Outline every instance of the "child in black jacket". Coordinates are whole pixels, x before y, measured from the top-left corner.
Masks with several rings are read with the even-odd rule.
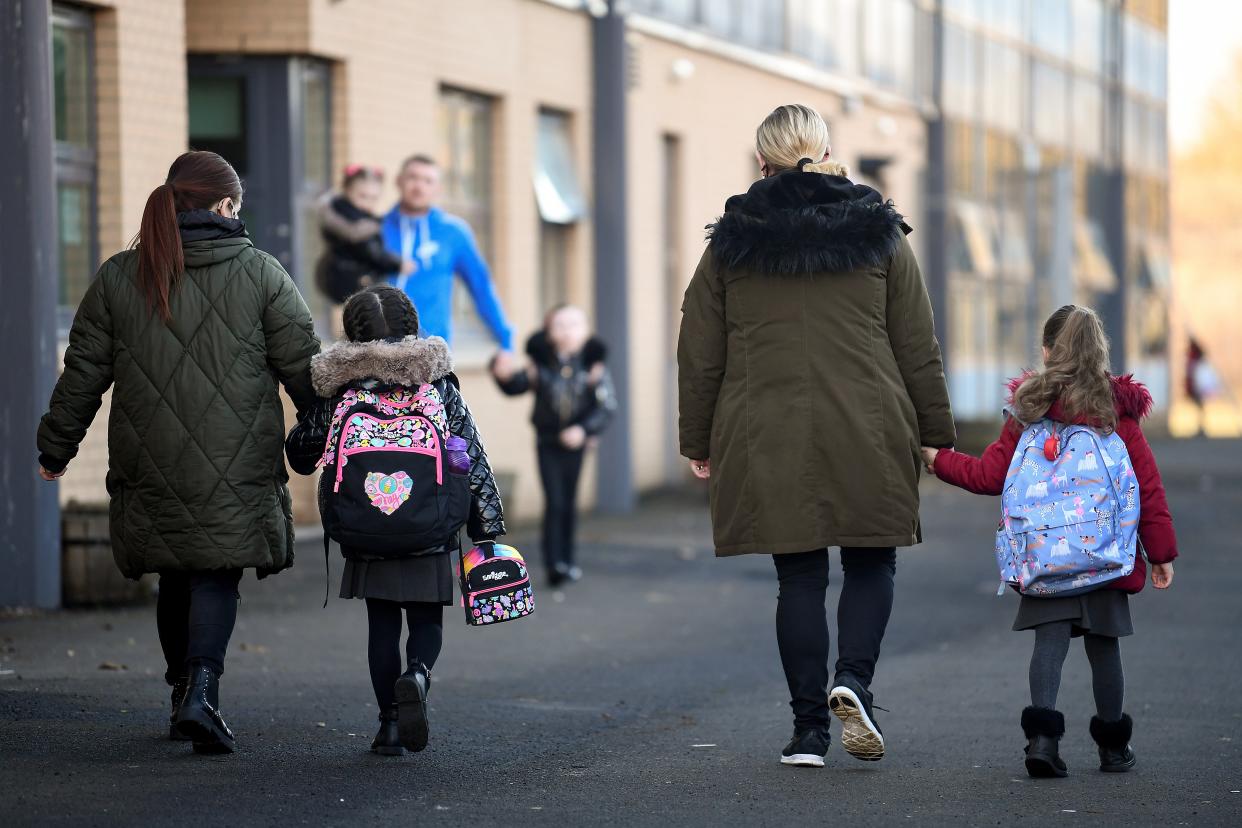
[[[441,417],[445,433],[463,441],[470,463],[467,481],[471,500],[465,530],[476,546],[506,533],[502,505],[486,453],[469,410],[459,391],[448,348],[443,338],[418,338],[418,315],[406,294],[390,285],[377,285],[353,295],[344,307],[343,321],[347,340],[330,346],[312,360],[311,375],[319,400],[302,418],[285,441],[289,465],[300,474],[312,474],[324,456],[329,433],[346,391],[381,396],[435,394],[433,417]],[[401,755],[405,750],[423,750],[428,738],[426,698],[431,672],[442,646],[442,609],[452,603],[454,558],[461,548],[456,533],[431,548],[410,549],[399,556],[373,554],[372,550],[342,546],[341,551],[346,560],[339,597],[366,599],[369,628],[368,661],[381,724],[371,750],[384,755]],[[331,461],[320,479],[319,499],[322,512],[333,489]],[[404,674],[399,646],[404,611],[409,629]]]
[[[374,212],[381,194],[382,174],[379,169],[352,164],[345,169],[341,193],[328,196],[320,203],[318,215],[321,234],[326,246],[316,268],[316,285],[334,304],[341,305],[354,293],[370,284],[382,281],[384,277],[412,272],[413,264],[386,250],[380,234],[380,221]]]
[[[576,517],[575,502],[583,458],[588,444],[606,428],[616,408],[615,392],[604,362],[606,354],[605,345],[591,334],[585,312],[576,306],[560,305],[547,313],[544,329],[531,336],[526,347],[530,365],[517,371],[507,371],[501,361],[493,364],[493,373],[503,393],[514,396],[534,390],[535,398],[531,419],[536,431],[538,461],[545,498],[543,549],[549,583],[554,586],[581,578],[581,571],[575,562],[574,538]]]

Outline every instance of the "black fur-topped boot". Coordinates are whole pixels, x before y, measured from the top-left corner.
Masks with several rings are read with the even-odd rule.
[[[412,661],[407,670],[395,683],[395,691],[397,702],[399,744],[413,752],[422,751],[427,745],[429,737],[427,698],[430,682],[430,672],[420,661]]]
[[[1059,742],[1065,731],[1063,714],[1053,709],[1032,706],[1024,709],[1021,718],[1022,727],[1027,740],[1025,765],[1029,775],[1035,778],[1063,778],[1068,776],[1068,768],[1059,755]]]
[[[175,725],[181,734],[193,741],[193,748],[196,753],[212,754],[233,753],[236,747],[235,737],[219,713],[219,677],[208,667],[196,663],[191,669],[187,690],[175,718]]]
[[[1136,756],[1129,744],[1132,735],[1133,723],[1129,715],[1123,714],[1120,720],[1106,721],[1094,715],[1090,722],[1090,732],[1099,749],[1100,771],[1114,773],[1126,773],[1136,765]]]
[[[169,739],[173,741],[189,741],[190,737],[183,735],[176,725],[176,714],[186,693],[189,682],[188,676],[182,675],[172,684],[171,695],[171,709],[169,719]]]
[[[402,756],[406,752],[401,743],[398,731],[398,710],[395,704],[390,707],[381,711],[379,715],[380,726],[376,736],[371,745],[372,752],[386,756]]]

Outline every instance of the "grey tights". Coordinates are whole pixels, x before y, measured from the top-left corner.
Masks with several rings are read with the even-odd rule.
[[[1060,682],[1063,663],[1068,652],[1072,631],[1072,621],[1058,621],[1035,626],[1036,639],[1029,670],[1031,699],[1034,706],[1055,709]],[[1118,639],[1087,633],[1084,637],[1084,645],[1092,670],[1094,697],[1099,718],[1110,722],[1120,720],[1123,711],[1124,677]]]

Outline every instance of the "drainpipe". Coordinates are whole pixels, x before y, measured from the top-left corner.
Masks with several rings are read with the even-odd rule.
[[[955,356],[949,345],[948,335],[952,321],[949,317],[948,298],[948,243],[949,233],[948,210],[947,131],[944,113],[944,67],[942,2],[937,2],[932,15],[930,55],[931,97],[936,112],[927,122],[926,206],[922,232],[925,240],[921,247],[925,277],[935,319],[936,334],[941,344],[946,375]]]
[[[38,478],[34,440],[39,419],[48,401],[57,370],[57,256],[49,10],[48,0],[11,0],[0,5],[0,53],[7,56],[0,76],[0,176],[0,249],[5,251],[3,290],[0,312],[4,356],[0,366],[0,462],[0,573],[0,606],[57,607],[60,601],[60,525],[57,487]]]
[[[586,5],[592,18],[592,158],[594,202],[595,314],[599,335],[608,344],[610,368],[619,402],[614,421],[600,442],[597,467],[597,508],[603,513],[622,514],[632,511],[635,505],[631,451],[629,314],[628,285],[627,121],[626,22],[619,0],[593,0]]]

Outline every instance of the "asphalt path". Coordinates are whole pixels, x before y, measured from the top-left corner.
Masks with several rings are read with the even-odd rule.
[[[393,759],[368,753],[377,713],[367,677],[364,606],[335,598],[321,610],[324,574],[316,543],[302,543],[294,570],[258,583],[249,575],[222,688],[222,707],[241,744],[235,756],[202,757],[166,739],[167,696],[152,607],[0,616],[0,825],[303,824],[584,825],[1079,825],[1242,825],[1242,665],[1239,650],[1242,592],[1238,537],[1242,532],[1242,444],[1200,441],[1157,445],[1183,550],[1173,589],[1159,595],[1149,587],[1132,602],[1137,635],[1123,641],[1128,710],[1134,718],[1139,768],[1127,775],[1101,775],[1087,728],[1092,709],[1088,664],[1077,643],[1067,663],[1060,704],[1068,723],[1062,751],[1072,770],[1067,780],[1030,780],[1022,769],[1020,727],[1032,634],[1009,632],[1017,600],[997,597],[991,547],[997,504],[929,481],[924,486],[925,545],[899,553],[896,603],[874,689],[889,750],[882,763],[858,763],[834,743],[825,769],[792,769],[776,761],[792,727],[774,636],[775,574],[769,558],[714,559],[703,494],[693,491],[654,495],[630,518],[590,518],[583,526],[584,581],[562,592],[537,587],[537,611],[531,618],[487,629],[466,628],[458,607],[446,609],[446,640],[431,692],[432,742],[422,754]],[[835,606],[840,569],[834,552],[830,606]],[[537,551],[528,533],[516,544]],[[333,594],[341,565],[333,559]]]

